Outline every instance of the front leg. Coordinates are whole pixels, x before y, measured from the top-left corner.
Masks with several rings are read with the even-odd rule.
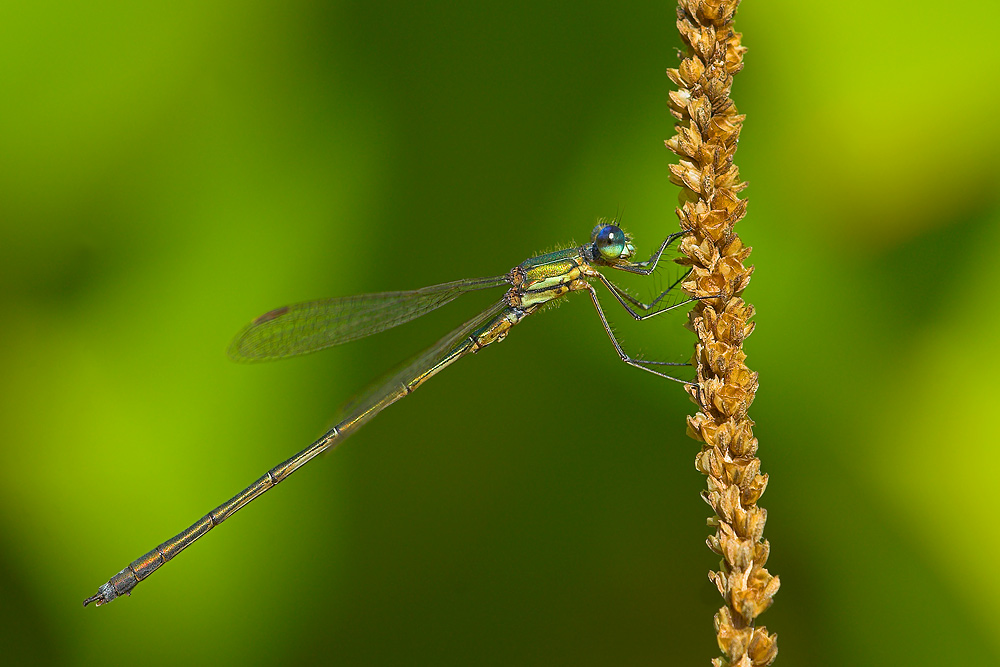
[[[662,243],[658,250],[653,253],[649,260],[642,262],[615,264],[611,264],[612,268],[621,270],[641,275],[649,275],[654,271],[661,256],[667,247],[672,244],[675,240],[688,234],[688,231],[679,231],[668,236]]]

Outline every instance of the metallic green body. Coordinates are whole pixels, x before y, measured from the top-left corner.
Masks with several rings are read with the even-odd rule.
[[[101,586],[98,592],[83,603],[101,605],[130,592],[138,583],[248,503],[269,490],[319,454],[333,448],[364,423],[464,355],[503,340],[513,326],[548,303],[571,292],[587,290],[618,353],[625,362],[664,377],[681,382],[641,364],[627,356],[614,338],[589,279],[599,278],[638,320],[663,312],[640,316],[628,304],[649,310],[668,292],[664,292],[652,305],[641,304],[608,281],[594,266],[606,266],[648,276],[673,236],[664,241],[648,262],[631,263],[634,250],[626,235],[615,225],[594,228],[590,244],[548,253],[526,260],[505,275],[475,280],[465,280],[404,292],[389,292],[301,303],[273,310],[249,323],[237,336],[230,348],[230,356],[239,361],[259,361],[307,353],[376,333],[411,320],[437,308],[468,291],[510,285],[502,300],[448,335],[367,394],[350,408],[346,417],[307,448],[273,468],[240,493],[208,513],[189,528],[140,557]]]

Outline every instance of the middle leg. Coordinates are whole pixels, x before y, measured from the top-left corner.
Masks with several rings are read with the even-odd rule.
[[[593,303],[607,334],[620,357],[622,361],[632,366],[646,371],[658,376],[680,383],[687,385],[693,385],[691,382],[670,376],[649,367],[649,365],[664,365],[685,366],[690,364],[684,363],[662,362],[652,362],[634,359],[625,352],[617,340],[600,305],[597,295],[596,290],[593,286],[587,285]]]

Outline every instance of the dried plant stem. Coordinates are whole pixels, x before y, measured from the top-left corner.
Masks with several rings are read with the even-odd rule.
[[[689,389],[700,410],[688,419],[688,435],[704,443],[695,461],[697,469],[707,476],[707,488],[701,495],[716,513],[707,523],[717,530],[706,542],[722,559],[719,571],[708,574],[726,602],[714,617],[718,643],[724,657],[713,659],[713,665],[771,665],[777,654],[776,637],[754,621],[770,605],[780,582],[764,568],[770,550],[762,537],[767,511],[755,505],[767,486],[767,475],[761,474],[752,420],[746,415],[758,385],[758,375],[746,368],[742,342],[752,332],[754,309],[740,297],[754,269],[745,265],[751,249],[743,245],[733,226],[745,215],[746,202],[737,196],[745,186],[733,161],[743,118],[729,97],[734,75],[741,70],[744,51],[732,22],[740,0],[678,0],[677,27],[688,49],[679,67],[667,71],[678,90],[670,93],[670,109],[678,121],[675,134],[665,145],[680,157],[679,164],[671,165],[671,181],[682,187],[678,214],[683,229],[690,231],[680,247],[692,271],[682,286],[691,295],[703,298],[689,315],[689,326],[698,336],[695,352],[698,385]]]

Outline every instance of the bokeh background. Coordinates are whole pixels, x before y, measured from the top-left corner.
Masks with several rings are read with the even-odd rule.
[[[672,3],[124,2],[0,4],[0,620],[0,653],[5,664],[258,664],[284,662],[390,665],[705,664],[716,652],[711,617],[720,602],[705,574],[717,561],[704,545],[707,514],[683,418],[693,407],[679,387],[620,364],[584,296],[522,324],[505,343],[459,363],[204,539],[120,602],[83,611],[79,603],[128,562],[177,532],[318,435],[353,391],[486,305],[495,295],[471,295],[420,321],[363,342],[275,365],[238,366],[224,356],[229,337],[251,318],[282,303],[502,273],[532,254],[586,238],[597,217],[620,214],[643,254],[677,226],[663,140],[672,134],[664,69],[677,63]],[[996,515],[1000,237],[996,158],[1000,141],[1000,49],[987,28],[1000,22],[1000,3],[971,0],[948,12],[937,2],[752,0],[741,7],[738,24],[750,51],[733,93],[747,119],[737,159],[748,182],[749,214],[740,227],[758,269],[746,296],[760,312],[746,351],[762,385],[752,412],[767,473],[771,568],[784,585],[762,622],[779,633],[779,665],[988,664],[1000,662]],[[679,312],[638,325],[607,304],[625,345],[654,359],[685,360],[693,343]],[[669,266],[652,279],[622,282],[645,298],[677,273]]]

